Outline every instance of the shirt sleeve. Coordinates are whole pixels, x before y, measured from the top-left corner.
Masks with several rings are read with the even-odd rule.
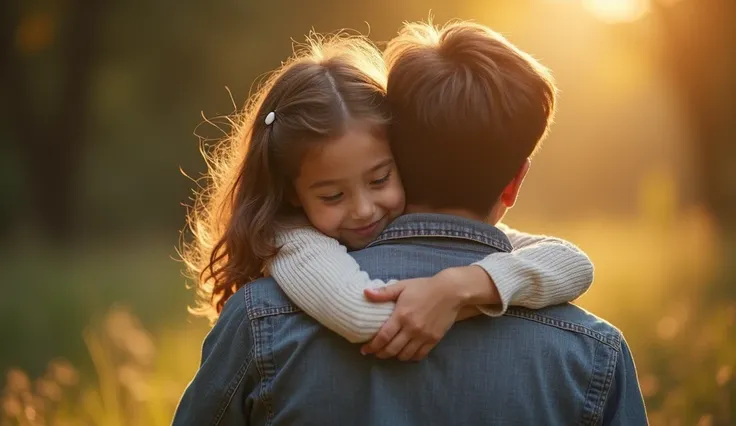
[[[367,300],[363,293],[364,289],[385,286],[386,282],[370,278],[367,273],[361,270],[357,262],[338,241],[325,235],[310,226],[282,230],[277,234],[276,242],[280,249],[268,266],[270,273],[290,299],[306,313],[328,328],[354,343],[369,341],[390,316],[395,306],[394,302],[374,303]]]
[[[504,314],[510,304],[535,309],[571,301],[585,293],[592,283],[594,272],[593,264],[587,255],[572,243],[557,238],[520,232],[501,224],[499,228],[506,233],[513,246],[513,251],[509,253],[494,253],[474,264],[483,268],[489,275],[498,289],[501,301],[501,306],[478,306],[482,312],[491,316],[499,316]]]

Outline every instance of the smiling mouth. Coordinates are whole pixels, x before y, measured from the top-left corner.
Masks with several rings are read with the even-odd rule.
[[[360,235],[366,236],[372,234],[376,229],[383,219],[383,217],[379,219],[368,225],[364,227],[356,228],[349,228],[350,231]]]

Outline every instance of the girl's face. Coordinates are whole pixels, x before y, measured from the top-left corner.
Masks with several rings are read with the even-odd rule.
[[[375,239],[386,226],[403,212],[405,205],[404,191],[387,140],[383,138],[378,138],[366,129],[354,126],[342,137],[307,151],[302,162],[298,177],[293,181],[298,201],[294,202],[302,207],[313,226],[323,233],[338,240],[351,249],[362,248]]]

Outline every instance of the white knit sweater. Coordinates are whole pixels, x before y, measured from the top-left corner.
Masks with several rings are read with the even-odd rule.
[[[306,313],[333,331],[354,343],[368,341],[375,335],[393,311],[395,303],[372,303],[365,298],[363,290],[388,285],[383,281],[370,278],[339,242],[310,227],[302,227],[283,231],[277,235],[276,242],[281,248],[269,265],[269,271],[286,294]],[[551,237],[526,234],[502,225],[497,225],[509,238],[514,249],[511,253],[494,253],[475,263],[487,272],[498,289],[502,306],[477,306],[484,313],[491,316],[501,316],[510,304],[535,309],[574,300],[586,291],[593,281],[593,265],[585,253],[569,242]]]

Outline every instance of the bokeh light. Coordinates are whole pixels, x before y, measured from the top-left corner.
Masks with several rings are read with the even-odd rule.
[[[1,3],[7,56],[0,119],[0,259],[2,271],[0,377],[0,424],[87,424],[167,425],[182,391],[196,370],[208,323],[190,318],[186,308],[194,302],[175,252],[193,186],[180,170],[196,179],[204,169],[198,136],[213,144],[230,128],[225,116],[244,103],[255,79],[280,65],[311,29],[323,33],[343,28],[366,34],[380,45],[395,35],[402,22],[427,19],[430,9],[437,25],[453,19],[470,19],[499,31],[551,69],[560,91],[555,122],[525,182],[519,201],[505,220],[519,230],[565,238],[583,249],[595,264],[595,283],[576,303],[618,326],[631,346],[652,425],[733,425],[736,419],[736,243],[735,149],[736,73],[736,0],[580,0],[349,2],[284,0],[277,9],[265,1],[179,2],[175,14],[161,2],[74,2],[36,0]]]
[[[583,6],[595,16],[605,22],[611,23],[628,22],[638,20],[649,11],[650,7],[649,0],[583,0]]]

